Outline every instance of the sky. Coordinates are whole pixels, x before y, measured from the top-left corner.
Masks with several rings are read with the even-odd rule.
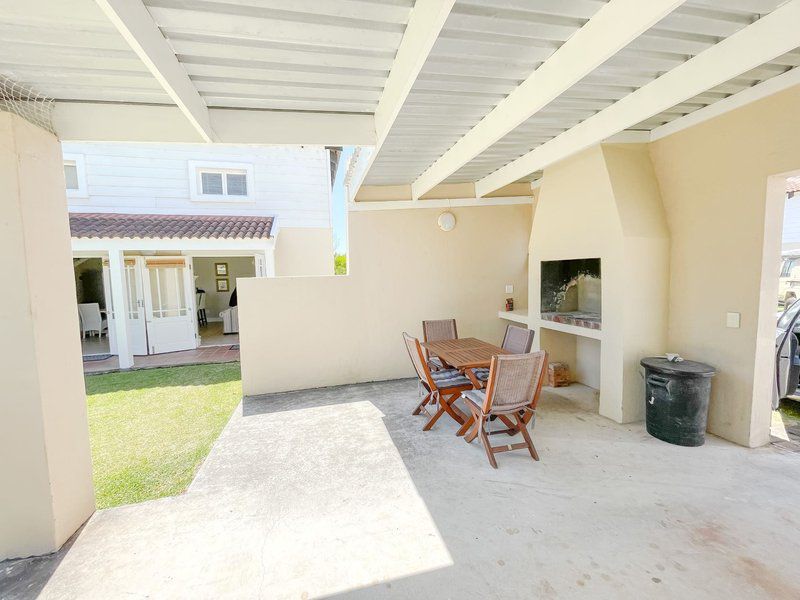
[[[347,218],[346,197],[344,186],[345,171],[350,157],[353,152],[353,147],[344,147],[339,163],[334,185],[332,192],[332,207],[333,227],[334,245],[336,254],[345,254],[347,251]]]

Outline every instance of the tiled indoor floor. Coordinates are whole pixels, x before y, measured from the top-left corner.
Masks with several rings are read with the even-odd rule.
[[[193,350],[145,356],[134,356],[134,368],[148,368],[197,364],[234,362],[239,360],[240,354],[238,349],[231,349],[230,345],[223,346],[203,347]],[[107,359],[99,361],[84,361],[83,365],[85,374],[99,373],[113,371],[119,368],[118,359],[115,355]]]
[[[219,321],[217,322],[210,322],[205,326],[199,327],[199,333],[201,337],[201,347],[239,344],[239,337],[238,333],[230,334],[223,334],[223,323]]]

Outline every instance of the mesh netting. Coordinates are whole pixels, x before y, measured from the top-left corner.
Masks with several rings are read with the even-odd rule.
[[[50,132],[55,133],[52,121],[53,100],[5,76],[0,73],[0,111],[6,111],[18,115],[33,124],[43,128]]]

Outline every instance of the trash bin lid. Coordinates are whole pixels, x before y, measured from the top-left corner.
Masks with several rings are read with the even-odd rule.
[[[647,368],[660,373],[682,377],[712,377],[716,372],[714,367],[703,363],[686,360],[679,362],[671,362],[664,357],[647,357],[642,359],[640,364]]]

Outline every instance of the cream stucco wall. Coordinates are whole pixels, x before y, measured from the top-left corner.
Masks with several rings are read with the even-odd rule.
[[[334,271],[334,255],[333,234],[331,228],[281,228],[277,237],[275,251],[275,275],[279,277],[290,276],[294,277],[301,276],[309,277],[316,276],[332,275]]]
[[[531,205],[454,208],[458,226],[447,234],[437,228],[438,209],[356,212],[349,215],[350,269],[348,276],[240,280],[239,303],[243,385],[245,395],[410,376],[413,371],[400,335],[403,330],[421,336],[421,320],[456,317],[460,335],[500,341],[506,324],[497,317],[505,298],[504,285],[515,285],[515,297],[522,306],[527,295],[527,245],[530,232]]]
[[[0,303],[0,330],[9,342],[0,346],[0,378],[3,388],[0,405],[0,559],[55,551],[94,511],[94,504],[87,418],[77,315],[74,304],[75,292],[60,144],[54,136],[9,113],[0,112],[0,235],[0,264],[5,288]]]
[[[594,147],[545,169],[533,222],[530,243],[530,323],[537,331],[538,344],[551,353],[553,359],[566,361],[579,381],[600,388],[600,413],[619,422],[641,420],[644,410],[643,391],[638,362],[642,356],[664,352],[666,339],[669,240],[657,184],[646,146],[638,144],[611,144]],[[602,327],[598,358],[598,343],[580,341],[573,334],[548,330],[548,323],[540,319],[540,277],[542,261],[597,257],[601,259],[602,285]]]
[[[713,382],[708,430],[743,445],[754,446],[768,443],[774,345],[775,304],[783,206],[782,177],[773,181],[772,194],[768,194],[768,177],[800,168],[800,87],[795,87],[665,138],[649,145],[658,178],[671,234],[671,265],[669,345],[672,350],[713,364],[719,371]],[[726,328],[727,311],[741,313],[741,329]]]

